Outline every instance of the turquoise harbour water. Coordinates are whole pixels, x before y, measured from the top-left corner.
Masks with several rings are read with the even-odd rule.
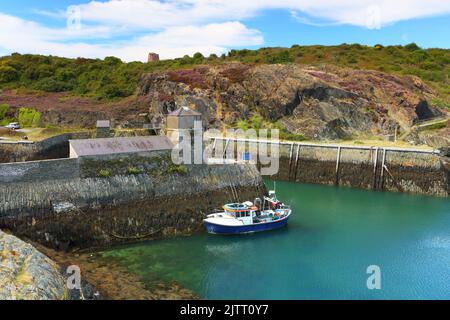
[[[450,299],[450,199],[365,191],[352,189],[281,182],[277,182],[277,191],[279,198],[293,207],[294,213],[287,228],[259,234],[236,236],[221,236],[202,233],[192,236],[152,242],[119,248],[105,252],[104,256],[116,258],[150,286],[159,282],[175,282],[194,291],[203,299]],[[378,265],[381,269],[381,290],[369,290],[366,283],[369,276],[366,272],[368,265]],[[267,182],[268,187],[272,187],[273,182]]]

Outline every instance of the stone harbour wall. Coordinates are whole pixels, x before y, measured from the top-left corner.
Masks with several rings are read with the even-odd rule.
[[[87,132],[79,132],[77,133],[67,133],[52,137],[41,141],[33,142],[29,141],[15,142],[10,142],[0,141],[0,163],[4,163],[43,160],[48,159],[67,158],[69,155],[69,139],[86,139],[91,137],[91,133]]]
[[[449,158],[441,156],[436,152],[429,152],[418,150],[378,148],[347,146],[329,146],[286,142],[279,145],[279,172],[269,178],[289,181],[353,187],[363,189],[411,193],[447,197],[450,191]],[[239,159],[242,159],[242,150],[235,144],[222,142],[222,150],[216,150],[215,155],[221,156],[226,144],[227,152],[231,153],[233,149]],[[248,141],[244,144],[249,151]],[[256,155],[252,155],[252,160],[256,159]],[[220,149],[220,143],[215,146]]]
[[[255,166],[248,163],[224,165],[202,165],[176,166],[170,162],[170,155],[158,153],[152,156],[129,156],[113,159],[68,159],[0,165],[0,172],[8,171],[0,176],[0,229],[9,229],[19,236],[24,236],[53,248],[62,249],[101,247],[147,239],[166,237],[179,234],[188,234],[201,228],[203,217],[227,202],[252,200],[263,195],[266,191],[261,177]]]

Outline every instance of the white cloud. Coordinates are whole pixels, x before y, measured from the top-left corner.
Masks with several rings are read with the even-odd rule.
[[[147,51],[155,51],[161,54],[161,58],[173,58],[199,51],[206,55],[213,53],[221,54],[234,47],[260,45],[264,43],[262,34],[257,30],[247,28],[241,21],[255,16],[266,10],[275,9],[288,10],[299,22],[320,25],[348,24],[372,29],[376,29],[399,21],[450,13],[450,0],[273,0],[111,0],[106,1],[93,1],[75,6],[71,6],[64,12],[39,12],[51,18],[62,18],[68,21],[67,27],[52,28],[16,17],[0,13],[0,52],[42,53],[72,57],[84,56],[102,58],[109,55],[115,55],[127,61],[136,60],[145,60]]]
[[[166,1],[156,0],[110,0],[108,1],[93,1],[79,6],[83,20],[99,23],[125,25],[131,28],[135,27],[144,28],[163,28],[169,26],[233,20],[239,20],[254,16],[264,10],[275,9],[297,10],[305,13],[309,16],[328,20],[332,22],[367,27],[379,27],[403,20],[418,18],[441,14],[450,13],[450,0],[310,0],[256,0],[252,1],[240,0],[170,0]]]
[[[240,22],[229,22],[196,26],[170,27],[160,32],[152,33],[125,41],[111,40],[96,41],[96,45],[86,41],[70,41],[71,39],[88,38],[103,32],[104,38],[110,31],[110,27],[92,27],[88,29],[74,30],[46,28],[36,23],[0,13],[0,49],[13,52],[44,54],[49,54],[70,57],[85,57],[102,58],[113,55],[121,58],[126,61],[145,61],[146,55],[150,50],[160,53],[163,58],[173,58],[197,52],[201,52],[206,55],[213,53],[225,53],[231,46],[258,45],[263,44],[263,37],[257,30],[249,29]]]

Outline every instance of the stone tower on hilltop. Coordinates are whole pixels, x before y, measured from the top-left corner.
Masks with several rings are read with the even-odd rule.
[[[148,56],[148,63],[155,62],[160,60],[159,55],[156,53],[149,53]]]

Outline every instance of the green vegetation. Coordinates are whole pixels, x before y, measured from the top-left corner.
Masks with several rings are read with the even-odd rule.
[[[239,129],[246,130],[251,129],[255,129],[258,133],[258,130],[263,129],[269,129],[267,138],[271,137],[270,133],[270,129],[275,129],[279,130],[279,138],[282,140],[300,141],[307,140],[303,134],[296,133],[292,133],[287,130],[284,127],[282,123],[278,121],[274,122],[270,122],[266,120],[262,117],[258,115],[252,115],[249,119],[245,120],[239,120],[235,126]]]
[[[443,109],[448,109],[450,112],[450,102],[446,102],[442,100],[438,99],[436,99],[432,101],[433,104]]]
[[[188,169],[187,167],[183,165],[178,165],[172,164],[168,167],[167,172],[167,173],[172,174],[176,174],[185,175],[188,173]]]
[[[34,127],[38,126],[39,123],[41,118],[41,113],[36,110],[35,109],[22,107],[19,110],[18,120],[21,127]]]
[[[110,177],[111,175],[111,173],[107,170],[102,169],[102,170],[99,171],[97,176],[100,177]]]
[[[5,104],[0,104],[0,126],[4,126],[8,124],[9,123],[11,119],[9,118],[7,118],[7,114],[10,110],[10,109],[9,105]]]
[[[118,99],[132,95],[142,74],[155,71],[163,71],[184,69],[203,64],[221,64],[228,61],[238,61],[251,64],[272,63],[295,63],[316,65],[321,64],[329,64],[358,69],[368,69],[403,75],[417,75],[437,90],[444,101],[449,101],[450,91],[449,77],[450,73],[450,50],[436,48],[422,49],[413,43],[405,46],[367,46],[356,44],[344,44],[337,46],[303,46],[295,45],[290,48],[262,48],[258,50],[231,50],[228,55],[205,57],[200,53],[175,59],[149,63],[134,62],[126,63],[115,57],[108,57],[103,60],[82,58],[70,59],[51,56],[13,54],[0,58],[0,89],[22,89],[52,92],[69,92],[78,95],[107,100]]]
[[[10,109],[9,105],[5,104],[0,104],[0,120],[4,119],[5,118],[7,113],[8,113]]]
[[[428,131],[433,130],[437,130],[442,129],[447,127],[447,122],[441,122],[433,124],[432,124],[425,127],[424,128],[423,130],[427,130]]]
[[[101,177],[105,178],[120,175],[129,175],[148,174],[158,179],[163,179],[169,174],[187,175],[189,169],[184,165],[178,165],[173,163],[171,157],[171,153],[167,152],[153,157],[132,156],[121,158],[104,160],[92,159],[84,159],[81,163],[81,171],[84,177]]]
[[[142,172],[139,168],[133,167],[128,167],[127,172],[129,174],[135,175],[143,173]]]

